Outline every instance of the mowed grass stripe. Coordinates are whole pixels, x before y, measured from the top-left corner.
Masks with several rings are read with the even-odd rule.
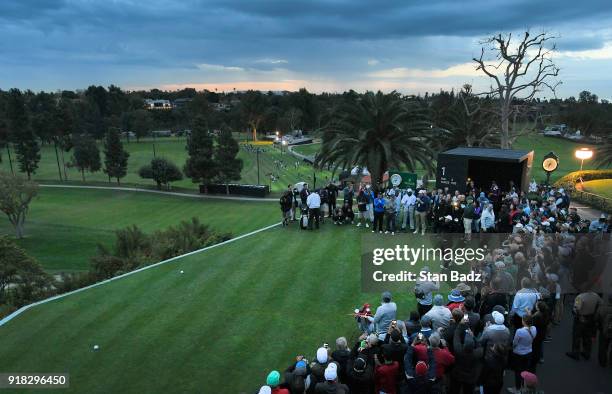
[[[214,231],[225,233],[229,232],[235,237],[276,222],[280,216],[280,210],[277,203],[271,202],[232,201],[208,199],[204,200],[174,196],[111,190],[43,189],[32,203],[26,224],[26,238],[17,241],[25,250],[39,260],[43,267],[51,272],[88,270],[90,259],[96,252],[97,243],[112,248],[116,230],[135,224],[148,234],[196,217]],[[3,215],[0,219],[0,234],[13,234],[13,228]]]
[[[211,392],[249,392],[262,383],[269,369],[282,369],[299,352],[311,358],[323,341],[331,343],[340,335],[355,336],[355,322],[348,314],[356,306],[369,301],[375,308],[379,303],[381,294],[363,294],[360,289],[359,230],[327,223],[318,232],[299,231],[296,223],[290,228],[275,228],[202,253],[195,255],[35,308],[0,328],[0,370],[34,371],[67,368],[73,377],[72,392]],[[408,288],[405,294],[393,294],[398,301],[400,318],[405,318],[412,307],[408,301],[410,292]],[[42,357],[30,349],[43,349],[49,353]],[[100,352],[93,352],[90,347],[97,343],[101,346]],[[45,327],[35,337],[33,327]],[[49,325],[58,316],[64,317]]]

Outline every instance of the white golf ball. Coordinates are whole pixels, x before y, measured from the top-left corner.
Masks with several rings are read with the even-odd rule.
[[[99,346],[98,345],[94,345],[93,349],[95,350],[99,350]]]
[[[182,270],[179,272],[182,274],[184,274],[184,271]]]

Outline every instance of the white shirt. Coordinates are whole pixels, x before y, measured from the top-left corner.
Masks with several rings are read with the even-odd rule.
[[[414,206],[416,203],[416,196],[413,194],[409,196],[408,194],[404,194],[404,195],[401,200],[401,204],[405,207],[407,208],[410,206]]]
[[[318,193],[312,193],[308,195],[307,200],[307,204],[308,208],[312,209],[316,208],[320,208],[321,201],[320,197]]]

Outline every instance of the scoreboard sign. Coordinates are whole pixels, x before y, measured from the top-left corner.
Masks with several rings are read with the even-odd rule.
[[[417,175],[413,173],[406,172],[402,172],[395,170],[389,170],[389,186],[397,187],[400,189],[406,189],[410,188],[415,190],[417,186]]]

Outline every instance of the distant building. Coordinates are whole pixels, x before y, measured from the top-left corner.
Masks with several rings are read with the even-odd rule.
[[[189,104],[192,100],[192,98],[179,98],[175,100],[172,103],[175,108],[182,108]]]
[[[155,131],[151,131],[151,135],[155,137],[168,137],[172,136],[172,132],[169,130],[153,130]]]
[[[231,107],[229,104],[223,103],[211,103],[211,108],[212,106],[213,110],[220,112],[224,112],[229,111]]]
[[[168,100],[162,99],[146,99],[144,100],[145,106],[145,108],[151,110],[168,110],[173,108],[173,107],[172,103]]]

